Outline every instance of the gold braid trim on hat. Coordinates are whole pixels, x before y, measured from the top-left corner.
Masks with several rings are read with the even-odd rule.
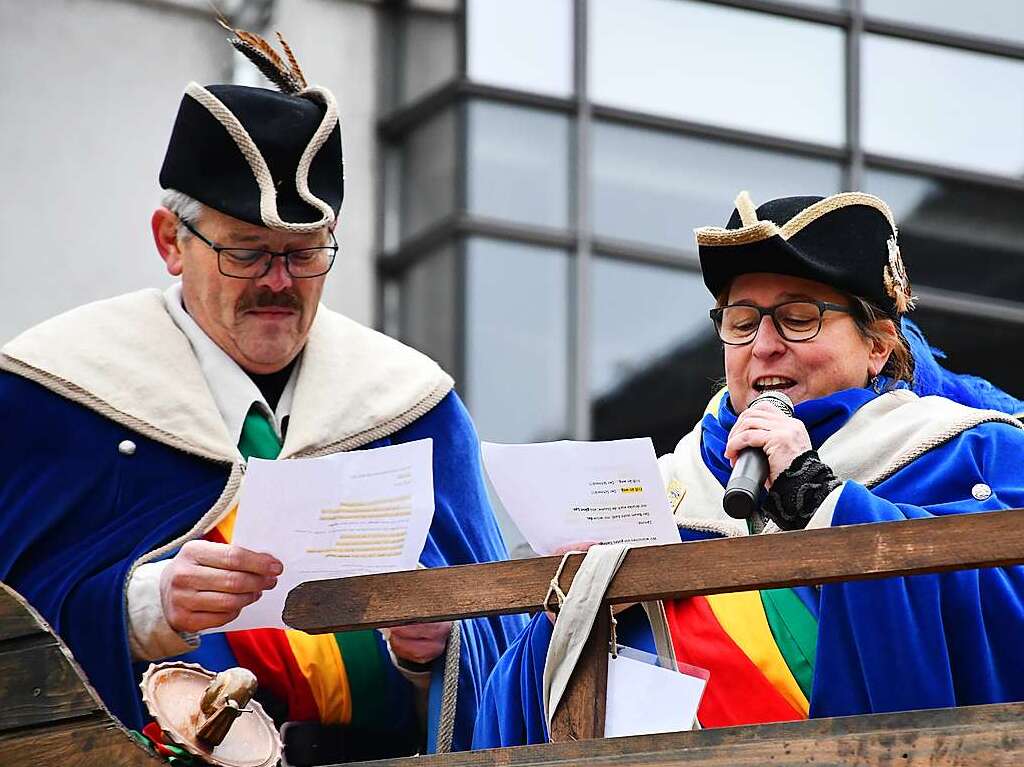
[[[747,227],[758,223],[756,208],[747,190],[743,190],[737,196],[734,203],[737,211],[740,216],[742,226]]]
[[[819,218],[840,208],[852,205],[864,205],[874,208],[882,213],[889,222],[895,236],[897,229],[894,217],[888,205],[878,197],[860,192],[848,192],[830,196],[806,208],[783,225],[781,230],[782,238],[788,239]]]
[[[739,229],[732,229],[716,227],[703,227],[694,230],[698,246],[730,246],[748,244],[764,240],[779,234],[780,230],[777,225],[770,221],[762,221],[758,219],[755,206],[748,191],[742,190],[735,199],[734,204],[742,225]]]
[[[698,246],[725,246],[750,244],[778,235],[784,240],[789,239],[821,217],[844,207],[855,205],[863,205],[874,208],[884,215],[892,230],[892,236],[888,241],[888,264],[883,267],[883,282],[886,292],[893,301],[898,314],[903,314],[915,308],[916,298],[913,294],[897,241],[898,231],[892,211],[884,201],[872,195],[860,192],[849,192],[832,195],[809,206],[780,227],[770,221],[758,220],[755,206],[748,192],[744,190],[736,197],[735,206],[742,224],[737,230],[717,227],[703,227],[694,230]]]
[[[694,230],[697,244],[701,246],[724,246],[741,245],[761,241],[780,234],[779,226],[770,221],[759,221],[755,224],[737,229],[729,229],[718,227],[702,227]]]

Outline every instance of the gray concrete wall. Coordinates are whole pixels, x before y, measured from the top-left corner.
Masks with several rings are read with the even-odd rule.
[[[0,281],[5,299],[0,319],[0,338],[7,338],[46,317],[79,304],[145,286],[169,284],[149,235],[149,217],[159,198],[157,175],[183,87],[191,79],[211,81],[223,78],[230,61],[221,33],[187,4],[150,6],[117,0],[0,0],[0,67],[3,71],[0,114]]]
[[[276,0],[271,29],[281,30],[298,57],[308,80],[329,87],[336,97],[341,124],[345,170],[345,195],[336,233],[340,247],[339,255],[325,288],[324,303],[362,323],[373,324],[375,287],[374,256],[377,248],[378,174],[378,157],[375,127],[378,114],[378,74],[380,67],[378,22],[380,11],[374,4],[344,0]]]
[[[0,340],[5,340],[37,322],[76,305],[143,287],[170,284],[150,239],[149,217],[160,196],[157,176],[182,91],[187,81],[216,82],[231,77],[232,53],[202,0],[0,0],[0,192],[0,285],[5,299],[0,317]],[[373,322],[373,258],[376,236],[376,146],[373,129],[376,113],[376,8],[371,4],[341,0],[278,0],[275,21],[292,43],[309,77],[335,91],[341,111],[348,186],[339,229],[342,252],[325,294],[328,303],[362,322]]]

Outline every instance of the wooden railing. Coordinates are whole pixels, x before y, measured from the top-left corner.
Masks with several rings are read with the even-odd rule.
[[[677,763],[732,764],[884,764],[905,764],[1024,764],[1024,703],[826,720],[599,741],[604,723],[609,627],[608,611],[602,609],[551,726],[554,744],[417,759],[416,765],[469,765],[542,764],[564,760],[586,762],[614,757],[617,764]],[[632,549],[609,586],[603,602],[610,605],[658,599],[897,576],[1024,563],[1024,510],[1006,511]],[[284,621],[309,633],[323,633],[540,610],[560,557],[302,583],[288,596]],[[583,555],[574,555],[563,570],[561,587],[567,591]]]
[[[412,764],[416,767],[609,763],[620,765],[824,765],[1024,765],[1024,702],[833,719],[602,740],[608,625],[600,620],[554,719],[552,744],[376,762],[380,767]],[[632,549],[605,594],[607,604],[975,568],[1024,564],[1024,509],[981,514]],[[0,766],[24,765],[138,765],[155,763],[106,712],[82,677],[65,647],[15,593],[0,589]],[[539,610],[560,558],[548,558],[368,576],[303,584],[290,593],[284,614],[287,623],[314,634]],[[566,591],[583,557],[572,556],[563,571],[561,585]]]
[[[89,685],[67,648],[42,619],[17,593],[0,583],[0,766],[5,767],[89,767],[160,765],[163,760],[150,756],[107,711]]]

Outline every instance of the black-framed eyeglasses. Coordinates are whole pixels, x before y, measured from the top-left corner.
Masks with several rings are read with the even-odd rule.
[[[764,307],[748,304],[735,304],[711,309],[710,315],[720,339],[728,345],[745,345],[754,341],[764,316],[770,316],[774,326],[781,337],[788,341],[797,342],[809,341],[818,335],[822,327],[824,311],[833,311],[853,314],[854,310],[850,307],[827,302],[803,300],[785,302],[769,307]]]
[[[269,273],[274,258],[284,258],[286,271],[292,278],[303,279],[321,276],[325,274],[331,269],[338,250],[337,241],[331,231],[331,245],[277,252],[268,250],[228,247],[216,244],[196,230],[193,226],[183,219],[179,219],[186,229],[198,238],[217,254],[219,272],[225,276],[242,279],[258,279]]]

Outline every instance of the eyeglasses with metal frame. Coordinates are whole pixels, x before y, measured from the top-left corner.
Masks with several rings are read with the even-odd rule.
[[[332,267],[339,247],[332,231],[330,233],[332,245],[277,252],[263,249],[249,249],[223,246],[215,243],[197,231],[193,225],[183,219],[179,218],[184,227],[218,255],[218,269],[224,276],[241,279],[258,279],[268,274],[272,266],[274,258],[284,258],[286,272],[294,279],[307,279],[321,276],[329,272]]]
[[[719,337],[726,345],[741,346],[751,343],[755,340],[764,316],[770,316],[774,327],[782,338],[791,342],[810,341],[821,332],[825,311],[834,311],[853,315],[854,311],[851,307],[827,302],[808,300],[786,301],[770,307],[762,307],[750,304],[734,304],[712,309],[709,313]]]

